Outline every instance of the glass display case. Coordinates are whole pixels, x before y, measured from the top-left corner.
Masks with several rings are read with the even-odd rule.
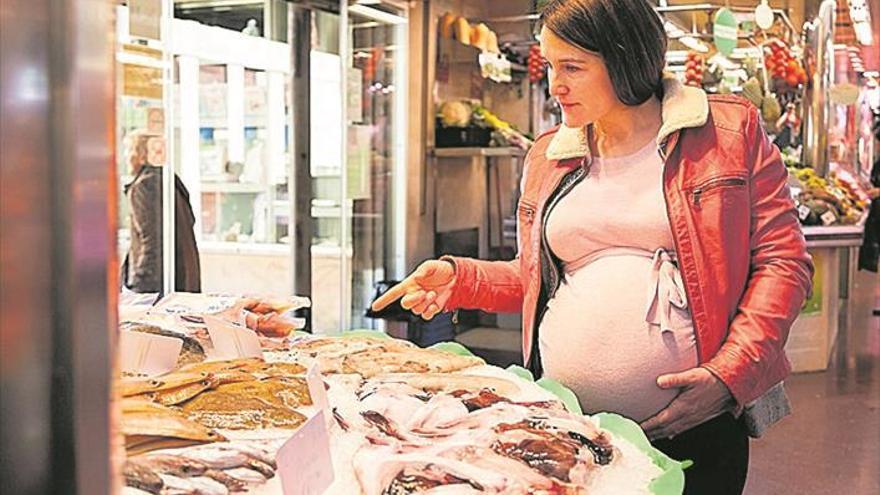
[[[287,164],[289,151],[288,126],[290,112],[285,97],[287,72],[215,60],[190,60],[184,54],[176,57],[177,71],[180,75],[175,91],[175,107],[180,117],[177,134],[190,136],[180,142],[181,153],[178,158],[178,169],[198,181],[198,232],[200,239],[207,243],[276,244],[288,242]]]
[[[189,193],[201,266],[201,286],[203,292],[288,294],[309,292],[296,284],[311,283],[313,329],[319,333],[382,325],[363,316],[379,280],[403,275],[405,238],[407,6],[391,0],[365,5],[340,1],[339,10],[304,7],[310,14],[310,45],[304,55],[286,43],[192,20],[172,19],[168,44],[158,47],[136,47],[128,54],[120,41],[120,76],[131,89],[118,98],[120,186],[132,180],[125,156],[125,136],[144,127],[167,141],[168,160]],[[291,66],[300,56],[307,56],[308,108],[295,115],[294,102],[298,101]],[[296,278],[297,254],[296,232],[307,232],[308,282]],[[307,162],[297,167],[292,156],[296,129],[308,129]],[[129,212],[128,198],[120,193],[120,255],[125,255]],[[122,41],[128,22],[121,19],[118,29]],[[305,194],[307,215],[301,213]],[[171,228],[166,217],[163,231]]]

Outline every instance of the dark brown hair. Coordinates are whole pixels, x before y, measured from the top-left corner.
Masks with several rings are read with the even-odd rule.
[[[633,106],[643,103],[654,95],[662,98],[662,80],[667,44],[666,34],[661,20],[647,0],[550,0],[541,13],[541,23],[559,37],[580,48],[600,54],[604,60],[617,96],[622,103]]]

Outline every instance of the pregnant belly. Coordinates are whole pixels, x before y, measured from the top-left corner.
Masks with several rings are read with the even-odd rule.
[[[676,309],[673,328],[662,333],[659,326],[646,322],[646,312],[656,284],[652,282],[652,259],[645,257],[626,255],[600,258],[568,275],[549,304],[539,329],[539,342],[544,374],[571,388],[578,397],[585,412],[615,412],[641,422],[664,408],[677,394],[677,390],[662,390],[656,384],[656,378],[662,374],[680,371],[696,366],[697,360],[693,328],[687,310]]]

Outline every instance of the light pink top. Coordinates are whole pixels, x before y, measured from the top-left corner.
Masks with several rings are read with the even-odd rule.
[[[666,211],[662,185],[662,161],[653,140],[644,148],[629,156],[594,160],[589,175],[561,200],[552,211],[545,228],[551,251],[564,263],[564,279],[548,306],[540,326],[539,345],[545,374],[572,389],[578,397],[585,412],[611,411],[642,421],[665,407],[678,392],[657,388],[656,379],[661,374],[684,370],[698,365],[693,327],[680,274],[674,260],[674,243]]]

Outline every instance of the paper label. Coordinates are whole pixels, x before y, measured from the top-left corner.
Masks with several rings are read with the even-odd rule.
[[[204,315],[204,321],[214,347],[214,353],[212,357],[218,359],[233,359],[257,357],[262,358],[262,351],[259,339],[254,331],[231,323],[223,319],[208,315]]]
[[[799,219],[803,221],[804,220],[810,215],[811,211],[809,207],[805,205],[800,205],[798,208],[798,215]]]
[[[329,406],[324,380],[316,364],[312,364],[308,369],[306,375],[306,380],[312,401],[314,406],[325,412],[328,410]]]
[[[122,331],[119,335],[119,348],[120,366],[123,372],[133,373],[140,375],[153,376],[174,370],[184,341],[176,338],[140,332]]]
[[[330,452],[329,436],[323,411],[320,411],[305,422],[281,448],[276,455],[277,472],[280,477],[284,495],[320,495],[331,485],[334,479],[333,467]]]
[[[830,210],[823,213],[820,218],[825,226],[830,225],[836,222],[837,218],[835,214]]]

